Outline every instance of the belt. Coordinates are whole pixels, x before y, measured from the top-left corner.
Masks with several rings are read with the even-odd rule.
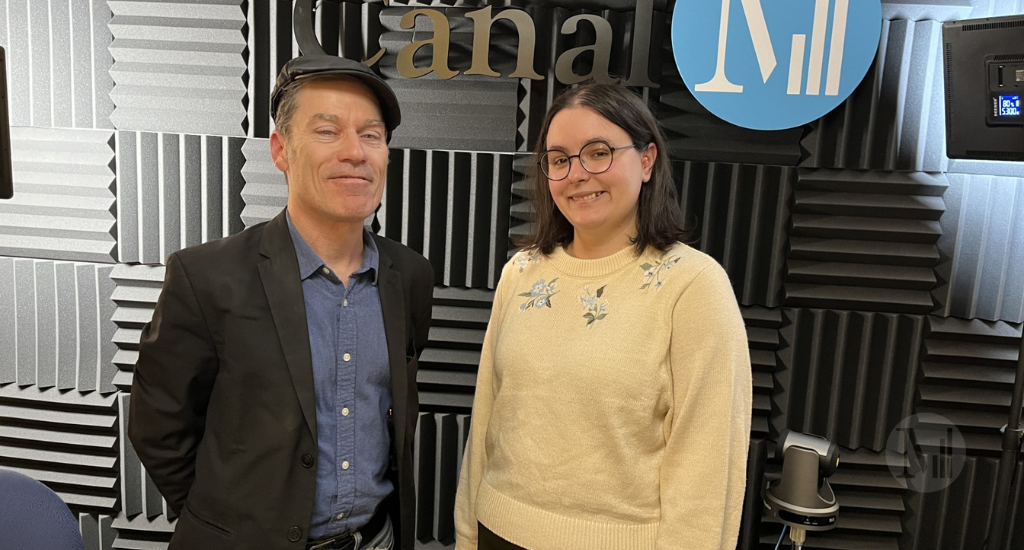
[[[307,542],[306,546],[306,550],[359,550],[355,548],[354,530],[346,533]],[[367,523],[362,528],[358,529],[363,541],[367,541],[372,539],[377,536],[386,523],[387,515],[387,505],[381,505]]]

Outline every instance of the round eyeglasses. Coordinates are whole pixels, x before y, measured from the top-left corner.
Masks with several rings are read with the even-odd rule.
[[[605,141],[593,141],[583,146],[578,155],[568,155],[564,152],[556,150],[551,150],[544,153],[538,161],[542,172],[550,181],[559,181],[568,177],[571,167],[572,158],[578,158],[582,167],[591,174],[599,174],[609,170],[612,164],[615,151],[640,147],[634,144],[620,147],[612,147]]]

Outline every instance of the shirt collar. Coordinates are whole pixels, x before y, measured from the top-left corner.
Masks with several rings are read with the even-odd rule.
[[[316,254],[298,231],[292,221],[290,214],[286,210],[286,217],[290,234],[295,250],[299,266],[300,280],[305,280],[326,265],[323,260]],[[368,230],[364,228],[362,237],[364,248],[361,266],[351,275],[360,275],[364,273],[369,273],[373,285],[377,285],[379,268],[379,252],[376,244]]]

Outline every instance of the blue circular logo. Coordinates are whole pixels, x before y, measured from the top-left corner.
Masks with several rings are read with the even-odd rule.
[[[679,0],[675,5],[672,23],[672,44],[676,63],[687,87],[697,100],[715,115],[735,125],[760,130],[776,130],[797,127],[822,117],[837,107],[852,94],[870,68],[878,49],[882,26],[881,0]]]

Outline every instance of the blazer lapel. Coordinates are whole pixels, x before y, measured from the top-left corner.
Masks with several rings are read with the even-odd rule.
[[[379,293],[383,315],[389,360],[391,379],[393,419],[395,430],[395,447],[400,455],[404,448],[407,426],[405,425],[408,406],[408,393],[406,357],[405,303],[399,273],[392,269],[391,260],[382,247],[378,246],[379,254]]]
[[[307,321],[297,258],[289,232],[284,211],[267,224],[263,232],[260,252],[264,257],[259,263],[258,268],[287,364],[304,417],[312,435],[313,441],[317,441],[315,398],[310,345]]]

